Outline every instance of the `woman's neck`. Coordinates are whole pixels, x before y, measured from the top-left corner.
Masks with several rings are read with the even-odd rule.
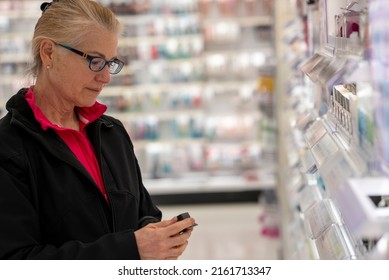
[[[43,114],[47,117],[49,121],[61,127],[73,129],[79,131],[79,120],[76,112],[74,107],[67,105],[62,99],[51,93],[47,94],[46,95],[45,91],[40,89],[40,87],[34,86],[33,90],[35,94],[35,103],[37,107],[39,107]]]

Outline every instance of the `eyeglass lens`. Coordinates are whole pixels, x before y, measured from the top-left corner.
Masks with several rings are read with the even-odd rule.
[[[118,73],[122,69],[123,65],[117,61],[113,60],[111,61],[107,61],[102,58],[97,57],[93,57],[90,61],[89,65],[91,70],[94,71],[101,71],[108,63],[109,68],[109,72],[112,74],[114,74]]]

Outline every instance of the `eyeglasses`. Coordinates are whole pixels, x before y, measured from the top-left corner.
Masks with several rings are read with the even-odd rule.
[[[109,67],[109,73],[112,74],[116,74],[120,72],[124,65],[124,62],[116,58],[115,58],[111,60],[105,60],[104,58],[96,56],[91,56],[86,53],[82,52],[71,47],[66,45],[61,44],[57,44],[60,46],[81,56],[88,61],[89,65],[88,65],[90,70],[94,71],[92,72],[97,72],[101,71],[107,64]]]

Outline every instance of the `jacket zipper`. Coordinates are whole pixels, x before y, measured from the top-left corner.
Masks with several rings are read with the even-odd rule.
[[[101,172],[102,177],[104,185],[104,188],[106,188],[106,183],[106,179],[102,168],[103,166],[102,162],[101,143],[101,132],[100,134],[102,124],[103,124],[108,127],[113,126],[98,120],[95,131],[96,147],[96,153],[98,162],[100,166]],[[115,215],[114,214],[114,208],[115,208],[109,193],[106,189],[106,193],[109,205],[110,213],[112,221],[112,231],[115,232],[117,231]]]

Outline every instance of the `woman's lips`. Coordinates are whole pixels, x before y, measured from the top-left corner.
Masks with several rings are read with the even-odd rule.
[[[88,89],[97,93],[100,93],[102,89],[103,88],[97,88],[99,89],[93,88],[88,88]]]

